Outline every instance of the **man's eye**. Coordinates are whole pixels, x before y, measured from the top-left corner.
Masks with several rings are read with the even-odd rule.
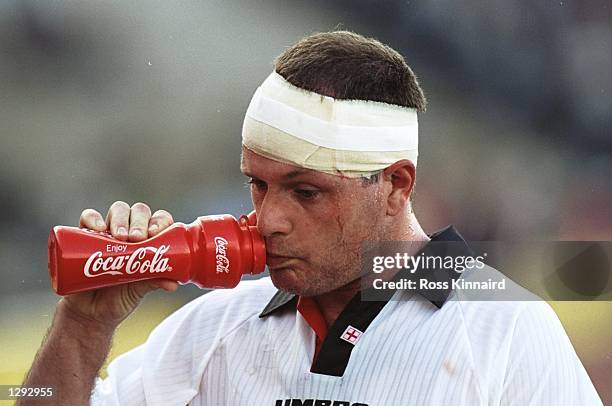
[[[319,195],[319,191],[315,190],[303,189],[295,189],[295,193],[302,199],[311,200],[315,198]]]
[[[254,187],[256,189],[260,189],[258,190],[264,189],[267,187],[266,183],[262,181],[254,179],[250,179],[246,182],[248,183],[250,187]]]

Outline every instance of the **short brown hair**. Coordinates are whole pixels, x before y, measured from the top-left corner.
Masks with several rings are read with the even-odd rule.
[[[406,107],[415,108],[419,111],[425,111],[426,99],[416,77],[401,55],[395,50],[373,38],[368,38],[349,31],[333,31],[313,34],[302,39],[275,59],[275,70],[288,81],[298,87],[337,99],[369,100],[387,103]]]

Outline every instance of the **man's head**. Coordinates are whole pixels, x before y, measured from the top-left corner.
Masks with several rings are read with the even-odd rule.
[[[314,34],[304,38],[281,54],[275,61],[275,71],[295,86],[337,99],[362,100],[370,100],[412,108],[421,112],[425,111],[427,102],[422,90],[414,74],[403,58],[398,52],[376,40],[346,31],[334,31]]]
[[[415,166],[411,161],[403,159],[389,166],[372,179],[340,176],[309,169],[255,152],[243,146],[242,171],[250,178],[252,199],[257,213],[258,227],[265,239],[268,252],[268,263],[273,282],[280,289],[307,296],[317,295],[334,290],[360,277],[360,251],[363,241],[398,239],[407,223],[407,209],[415,178]],[[424,111],[426,101],[413,73],[398,53],[377,41],[347,31],[316,34],[305,38],[279,56],[275,64],[275,71],[294,86],[339,100],[370,100]]]

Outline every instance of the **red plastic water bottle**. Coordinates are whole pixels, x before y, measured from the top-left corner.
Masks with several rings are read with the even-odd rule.
[[[59,295],[64,295],[141,280],[157,278],[171,279],[183,284],[192,283],[202,288],[233,288],[238,284],[243,274],[257,274],[264,271],[266,259],[265,245],[255,226],[256,219],[254,212],[247,216],[241,216],[239,220],[230,215],[201,216],[191,224],[175,223],[154,237],[137,243],[119,241],[106,232],[99,232],[75,227],[57,226],[52,229],[48,242],[48,265],[53,288]]]

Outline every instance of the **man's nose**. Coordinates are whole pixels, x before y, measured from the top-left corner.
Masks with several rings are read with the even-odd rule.
[[[257,227],[260,234],[264,237],[271,237],[277,235],[289,234],[292,229],[292,224],[289,217],[289,211],[287,205],[283,203],[281,198],[272,196],[270,193],[267,193],[257,211]]]

